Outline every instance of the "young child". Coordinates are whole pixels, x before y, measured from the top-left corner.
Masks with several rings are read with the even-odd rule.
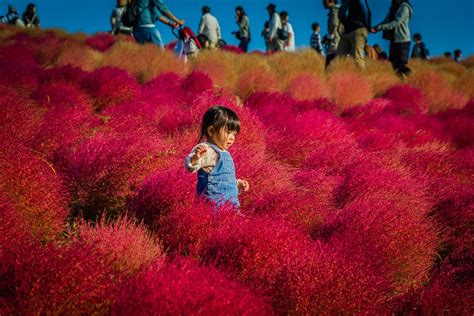
[[[240,192],[249,190],[249,184],[246,180],[236,179],[234,162],[227,149],[234,143],[236,136],[240,131],[240,121],[236,113],[230,109],[222,106],[214,106],[207,110],[202,119],[201,132],[198,145],[194,147],[190,154],[185,158],[185,167],[188,172],[197,172],[198,176],[197,190],[197,194],[205,197],[218,206],[229,203],[238,208],[240,206],[238,195]],[[206,142],[202,142],[205,138]]]
[[[422,37],[420,33],[416,33],[413,37],[415,44],[412,50],[412,53],[411,58],[429,59],[429,52],[425,44],[422,40]]]
[[[199,41],[192,30],[188,27],[183,27],[185,28],[180,29],[178,33],[178,37],[179,39],[175,47],[175,52],[179,58],[186,62],[191,58],[198,56],[199,51],[202,47]]]
[[[310,40],[310,47],[316,51],[317,53],[322,55],[323,54],[323,50],[321,38],[320,33],[320,25],[317,23],[312,23],[311,28],[313,32],[311,35]]]

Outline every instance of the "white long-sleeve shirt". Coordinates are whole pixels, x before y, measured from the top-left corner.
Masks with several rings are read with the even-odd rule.
[[[282,27],[282,25],[279,13],[275,12],[274,12],[271,18],[270,23],[270,29],[269,38],[272,39],[276,38],[277,34],[277,30]]]
[[[221,40],[221,32],[219,24],[217,19],[209,13],[205,13],[201,18],[198,30],[198,33],[206,35],[211,43],[217,43],[220,38]]]
[[[209,172],[215,167],[219,157],[218,153],[210,146],[206,142],[198,144],[194,147],[190,153],[185,159],[184,165],[186,170],[193,173],[197,172],[199,169],[203,169],[204,171]],[[190,162],[195,153],[197,148],[201,145],[204,145],[207,149],[207,151],[194,165]]]
[[[285,51],[290,52],[294,52],[296,48],[295,47],[295,36],[294,31],[292,25],[288,22],[287,24],[286,22],[285,28],[287,29],[289,36],[285,43]]]

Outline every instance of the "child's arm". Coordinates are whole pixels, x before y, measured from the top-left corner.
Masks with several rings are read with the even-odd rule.
[[[217,153],[204,143],[202,143],[193,148],[190,154],[186,158],[184,163],[185,165],[185,169],[189,172],[197,172],[201,167],[204,171],[209,172],[213,169],[216,164],[218,157]]]

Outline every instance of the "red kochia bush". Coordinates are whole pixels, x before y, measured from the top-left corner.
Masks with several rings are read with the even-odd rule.
[[[100,132],[69,152],[63,160],[59,163],[61,172],[64,174],[73,198],[72,203],[75,212],[83,212],[86,218],[94,217],[107,209],[111,213],[123,211],[126,198],[132,191],[134,186],[151,170],[160,164],[160,157],[166,150],[166,146],[161,139],[142,130],[133,130],[127,135],[110,131]]]
[[[106,313],[116,292],[115,287],[121,280],[121,276],[113,273],[112,264],[108,259],[103,257],[91,246],[78,243],[63,246],[49,245],[44,248],[38,248],[28,251],[15,266],[16,311],[21,314],[81,314]]]
[[[35,97],[38,103],[47,110],[43,117],[39,131],[31,142],[32,147],[50,157],[58,150],[64,151],[70,147],[78,143],[87,136],[94,125],[97,125],[98,120],[93,118],[93,109],[91,101],[88,95],[83,91],[77,85],[63,82],[53,82],[42,85],[37,92]]]
[[[443,113],[438,114],[439,119],[443,122],[445,131],[451,138],[458,148],[472,147],[474,144],[474,101],[471,101],[465,108],[461,110],[454,110],[456,109],[448,110]]]
[[[75,67],[69,64],[68,65],[46,69],[43,70],[39,75],[40,80],[43,84],[51,81],[56,82],[61,81],[69,83],[79,83],[90,74],[79,67]]]
[[[0,72],[3,74],[0,78],[0,85],[13,89],[17,90],[20,94],[27,95],[35,91],[38,86],[39,82],[38,77],[38,71],[37,67],[20,63],[14,64],[7,59],[0,59]]]
[[[37,132],[39,128],[42,112],[31,100],[23,96],[19,93],[7,87],[0,86],[0,115],[1,119],[0,130],[0,142],[3,146],[7,146],[8,143],[14,143],[15,147],[21,144],[28,144]]]
[[[0,300],[0,313],[4,313],[13,314],[13,298],[15,294],[14,278],[15,274],[15,263],[19,261],[30,249],[34,242],[30,230],[28,226],[17,213],[11,204],[6,201],[1,195],[0,198],[0,283],[0,293],[2,293]]]
[[[225,275],[213,268],[207,267],[200,267],[190,259],[179,259],[162,267],[161,265],[154,266],[139,275],[124,286],[118,296],[117,302],[112,310],[112,314],[119,315],[179,314],[180,315],[199,314],[214,315],[218,314],[235,315],[249,314],[254,315],[273,315],[272,309],[265,301],[235,281],[228,279]]]
[[[409,85],[398,85],[389,89],[382,97],[393,101],[393,105],[391,106],[391,110],[395,110],[402,113],[419,113],[427,114],[429,110],[429,101],[422,91]]]
[[[339,190],[339,201],[344,207],[329,225],[328,232],[337,243],[342,243],[346,254],[374,269],[376,273],[387,278],[396,290],[402,292],[413,286],[420,286],[425,279],[432,265],[439,241],[434,223],[426,216],[430,206],[427,200],[422,186],[415,182],[400,166],[398,170],[389,168],[375,161],[369,160],[353,166]]]
[[[86,43],[88,46],[101,52],[105,52],[106,51],[115,44],[116,38],[116,37],[111,34],[107,33],[98,33],[86,39]]]
[[[188,202],[177,206],[167,215],[160,218],[159,233],[165,244],[171,250],[201,258],[205,262],[215,263],[222,270],[228,271],[250,286],[271,297],[274,309],[279,313],[318,313],[328,309],[341,313],[353,313],[369,310],[379,310],[386,292],[384,283],[369,270],[359,265],[350,265],[341,255],[334,259],[332,254],[319,253],[313,250],[311,241],[303,232],[288,225],[282,220],[274,220],[270,218],[247,218],[236,215],[235,210],[221,209],[216,213],[210,205],[194,204]],[[177,191],[177,187],[168,190]]]
[[[34,237],[38,240],[43,240],[48,241],[56,238],[58,234],[62,231],[68,214],[66,192],[63,186],[61,179],[49,162],[45,160],[38,155],[19,146],[14,148],[6,148],[0,152],[0,194],[10,201],[13,208],[21,220],[25,222]]]
[[[78,242],[88,245],[96,249],[101,257],[106,257],[113,261],[114,268],[118,271],[127,274],[132,274],[144,268],[147,268],[153,261],[158,262],[162,256],[162,250],[160,245],[156,239],[149,234],[144,226],[135,224],[131,218],[123,217],[111,223],[106,223],[105,218],[93,226],[82,221],[77,228],[77,232],[75,237]]]
[[[303,166],[309,157],[316,154],[321,155],[326,155],[326,150],[330,150],[333,157],[329,162],[324,162],[322,158],[319,162],[314,162],[314,166],[322,168],[325,163],[325,169],[330,172],[333,167],[337,166],[336,160],[348,159],[356,152],[355,142],[351,137],[340,120],[328,112],[318,110],[314,110],[300,115],[294,119],[291,123],[287,123],[283,132],[274,137],[269,145],[273,152],[284,161],[288,162],[295,166],[299,167]],[[317,160],[317,157],[312,158]]]
[[[134,77],[122,69],[110,67],[105,67],[97,69],[93,72],[82,81],[82,85],[86,91],[90,93],[94,100],[95,108],[98,112],[102,111],[104,108],[113,106],[136,98],[139,94],[139,87]]]

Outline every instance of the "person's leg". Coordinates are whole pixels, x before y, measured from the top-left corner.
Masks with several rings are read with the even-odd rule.
[[[395,43],[396,63],[396,70],[399,74],[403,76],[407,76],[412,72],[410,68],[409,69],[408,64],[410,46],[410,42],[405,42],[403,43]]]
[[[365,49],[366,41],[368,34],[368,30],[364,27],[365,28],[360,28],[354,31],[353,39],[353,43],[354,59],[356,64],[359,68],[364,69],[365,67]]]
[[[326,57],[325,68],[327,68],[330,64],[332,60],[336,57],[336,53],[330,53],[332,54],[328,54]]]
[[[241,47],[242,51],[246,53],[248,50],[248,46],[249,42],[247,38],[242,38],[240,42],[239,47],[240,49]]]
[[[164,46],[161,37],[160,33],[156,27],[152,27],[154,28],[150,28],[150,42],[156,44],[159,48],[164,49]]]
[[[274,51],[283,51],[284,49],[284,41],[277,38],[274,38],[273,43]]]
[[[337,49],[336,56],[339,57],[345,57],[351,53],[351,46],[348,34],[342,34]]]

